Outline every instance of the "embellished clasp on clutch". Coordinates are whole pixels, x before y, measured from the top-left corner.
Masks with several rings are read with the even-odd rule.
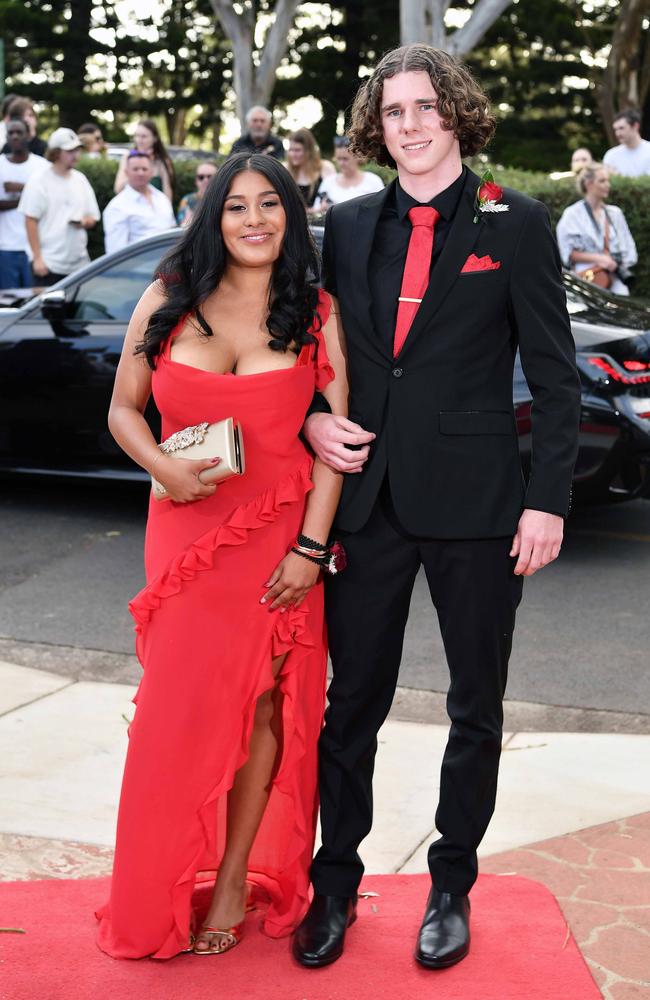
[[[206,421],[197,425],[187,427],[173,434],[160,444],[159,449],[166,454],[171,454],[178,450],[184,449],[190,446],[203,443],[209,425]]]
[[[208,460],[218,456],[222,461],[214,467],[207,467],[200,472],[199,479],[205,483],[219,483],[232,476],[245,474],[244,444],[241,428],[235,419],[231,417],[214,423],[203,422],[199,424],[186,427],[169,436],[158,447],[162,453],[176,459]],[[164,487],[152,475],[152,486],[155,499],[167,499],[167,494]]]

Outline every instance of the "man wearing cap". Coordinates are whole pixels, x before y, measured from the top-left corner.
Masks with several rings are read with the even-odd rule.
[[[168,229],[176,227],[176,221],[171,203],[165,194],[153,187],[150,182],[153,175],[153,166],[150,156],[137,150],[132,150],[128,155],[126,162],[126,186],[109,203],[103,213],[103,222],[106,254],[121,249],[134,242]]]
[[[87,231],[96,225],[100,217],[99,207],[91,185],[82,173],[74,169],[82,147],[73,129],[62,127],[55,130],[49,138],[46,156],[50,166],[27,181],[17,208],[24,215],[28,239],[33,257],[32,266],[34,284],[43,286],[52,284],[89,262],[87,247]]]

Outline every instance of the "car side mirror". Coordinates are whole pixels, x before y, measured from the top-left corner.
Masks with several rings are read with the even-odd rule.
[[[60,321],[65,318],[67,302],[65,290],[55,290],[46,292],[41,295],[41,312],[44,318],[51,321]]]

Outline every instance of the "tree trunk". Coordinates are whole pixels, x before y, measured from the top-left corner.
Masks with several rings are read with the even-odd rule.
[[[421,0],[400,0],[400,37],[403,45],[427,41],[427,33],[425,17],[425,3]]]
[[[187,108],[183,107],[177,107],[174,114],[173,119],[171,133],[171,145],[183,146],[185,142],[186,132]]]
[[[484,35],[513,0],[478,0],[472,9],[471,15],[461,28],[450,34],[446,31],[444,18],[452,0],[400,0],[400,19],[402,44],[421,42],[443,49],[456,56],[463,56],[469,53],[480,41]]]
[[[609,143],[614,144],[613,120],[616,113],[630,107],[639,108],[643,106],[650,82],[648,72],[644,65],[647,60],[643,60],[643,47],[649,48],[643,29],[643,21],[650,11],[650,0],[622,0],[620,11],[614,30],[607,66],[604,72],[598,95],[598,104]]]
[[[237,110],[241,125],[244,130],[246,113],[255,104],[269,105],[272,94],[276,71],[287,50],[289,33],[300,0],[276,0],[274,11],[275,18],[268,31],[256,66],[253,57],[255,45],[255,12],[250,2],[241,3],[245,10],[239,15],[229,0],[210,0],[213,9],[232,45],[233,53],[233,85],[237,100]]]

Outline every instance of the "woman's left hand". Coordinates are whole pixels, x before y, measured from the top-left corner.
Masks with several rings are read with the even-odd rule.
[[[260,599],[262,604],[270,604],[270,611],[280,608],[283,613],[290,606],[298,607],[302,602],[309,591],[317,581],[321,571],[320,566],[293,552],[289,552],[276,568],[269,579],[264,585],[268,590],[267,594]]]

